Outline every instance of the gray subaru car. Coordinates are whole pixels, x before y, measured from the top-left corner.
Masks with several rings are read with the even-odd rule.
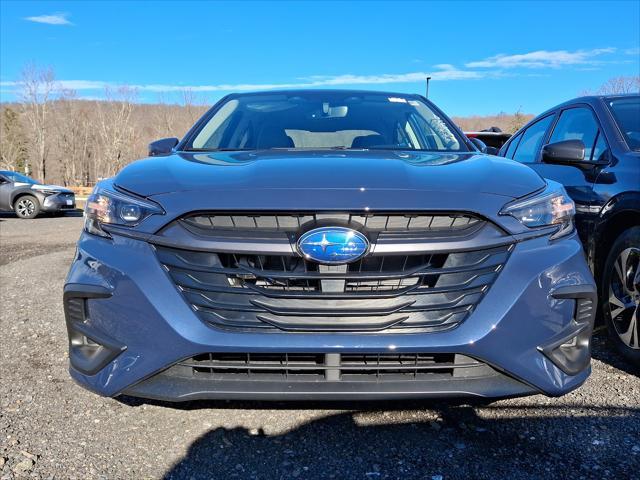
[[[562,395],[580,386],[590,374],[590,341],[596,303],[596,288],[573,224],[574,204],[561,185],[544,179],[526,165],[480,152],[435,105],[418,95],[377,92],[306,90],[228,95],[203,116],[183,139],[163,139],[150,145],[150,157],[129,165],[112,178],[101,181],[87,201],[84,226],[64,289],[71,375],[79,384],[104,396],[126,395],[175,401],[198,399],[362,399],[469,396],[491,398],[535,394]]]
[[[75,210],[75,196],[72,190],[59,186],[42,184],[31,178],[17,172],[9,171],[0,171],[0,211],[13,211],[19,218],[28,219],[35,218],[40,212],[57,213],[62,213],[66,211]]]

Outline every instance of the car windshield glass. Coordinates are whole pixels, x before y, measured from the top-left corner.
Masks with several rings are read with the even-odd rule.
[[[0,173],[10,181],[17,183],[38,184],[36,181],[26,176],[16,172],[4,171]]]
[[[329,148],[336,149],[417,150],[451,152],[468,151],[467,147],[453,130],[449,122],[416,97],[393,96],[385,94],[330,92],[299,92],[292,94],[279,93],[269,94],[243,95],[231,97],[206,120],[186,145],[186,150],[206,150],[307,149]]]
[[[620,130],[623,134],[630,149],[636,151],[640,151],[640,97],[632,97],[628,98],[620,98],[609,101],[609,104]]]

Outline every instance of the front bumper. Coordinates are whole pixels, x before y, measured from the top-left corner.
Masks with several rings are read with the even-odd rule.
[[[45,196],[41,202],[41,210],[47,212],[55,212],[69,210],[75,210],[76,208],[75,198],[74,194],[60,193]]]
[[[589,375],[589,339],[593,325],[596,298],[594,282],[586,264],[580,243],[575,235],[555,242],[540,237],[518,242],[498,278],[468,318],[454,329],[432,333],[283,333],[231,332],[205,325],[189,306],[163,269],[149,242],[115,235],[112,241],[83,233],[65,287],[66,316],[71,340],[71,375],[82,386],[105,396],[124,394],[175,401],[209,398],[300,399],[341,399],[472,396],[493,398],[541,393],[552,396],[562,395],[580,386]],[[184,372],[177,364],[204,354],[247,353],[280,355],[284,352],[293,355],[308,353],[332,358],[331,374],[320,379],[270,381],[268,377],[242,379],[221,379]],[[349,380],[341,375],[340,356],[350,354],[380,355],[389,353],[413,355],[417,354],[452,355],[481,364],[477,374],[457,374],[455,365],[446,366],[453,372],[448,378],[436,374],[432,379],[398,380],[381,381],[377,376]],[[68,301],[75,298],[83,299],[75,306]],[[318,369],[325,373],[328,367],[323,363]]]

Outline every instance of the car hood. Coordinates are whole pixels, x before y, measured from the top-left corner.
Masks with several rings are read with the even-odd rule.
[[[35,184],[31,186],[31,189],[35,190],[39,190],[54,191],[62,193],[73,193],[73,191],[64,187],[53,185],[52,185]]]
[[[114,183],[124,189],[145,197],[177,192],[214,192],[273,190],[351,190],[411,191],[459,193],[481,193],[513,198],[521,197],[544,187],[545,182],[538,174],[528,167],[504,158],[475,153],[447,154],[417,152],[315,150],[311,151],[290,150],[267,150],[246,152],[180,153],[163,157],[153,157],[137,161],[124,168],[114,179]]]

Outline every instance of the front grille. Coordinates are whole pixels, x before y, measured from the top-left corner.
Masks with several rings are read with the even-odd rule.
[[[507,245],[461,252],[409,255],[372,255],[352,264],[335,267],[319,265],[295,255],[262,255],[185,250],[156,245],[157,256],[175,284],[202,320],[218,328],[269,331],[379,332],[384,331],[440,331],[454,327],[464,320],[475,307],[499,274],[513,246]]]
[[[467,356],[445,353],[342,353],[206,353],[181,361],[166,372],[170,375],[212,380],[308,382],[321,381],[375,382],[440,380],[455,377],[476,377],[490,375],[496,373],[485,364]]]

